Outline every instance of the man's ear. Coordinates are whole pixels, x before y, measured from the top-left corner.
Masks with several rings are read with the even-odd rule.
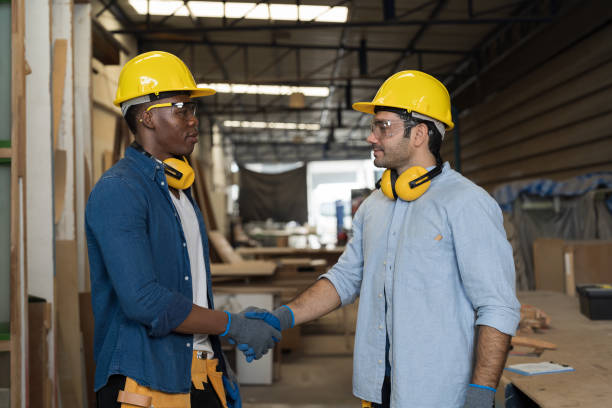
[[[154,129],[155,127],[153,120],[153,116],[150,111],[143,111],[140,116],[139,121],[143,126],[149,129]]]
[[[420,123],[413,127],[411,139],[413,139],[414,146],[418,147],[424,144],[428,144],[429,137],[428,126],[422,123]]]

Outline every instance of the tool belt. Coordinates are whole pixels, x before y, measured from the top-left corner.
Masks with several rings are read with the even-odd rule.
[[[191,404],[190,393],[166,393],[161,391],[153,390],[148,387],[142,386],[131,378],[126,377],[124,389],[118,393],[117,401],[121,403],[121,408],[191,408]],[[205,353],[194,351],[192,361],[191,378],[195,388],[199,390],[204,390],[204,383],[210,382],[210,384],[218,396],[224,408],[227,408],[226,398],[222,380],[223,373],[217,371],[218,359],[206,359]]]
[[[372,408],[372,402],[363,400],[361,402],[361,407],[364,408]]]

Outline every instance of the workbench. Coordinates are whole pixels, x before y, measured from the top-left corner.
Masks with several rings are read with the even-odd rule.
[[[518,293],[520,303],[532,305],[544,311],[551,319],[551,327],[542,333],[535,333],[526,336],[556,343],[557,350],[547,350],[539,357],[509,356],[507,365],[548,361],[569,365],[575,369],[573,372],[525,376],[505,370],[496,397],[496,407],[517,407],[534,406],[529,403],[515,403],[517,399],[527,397],[542,408],[579,407],[612,407],[612,320],[602,321],[592,321],[580,313],[578,298],[555,292],[535,291]],[[514,386],[521,392],[514,402],[510,401],[503,402]]]

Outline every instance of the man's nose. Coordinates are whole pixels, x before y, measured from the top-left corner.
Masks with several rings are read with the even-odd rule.
[[[371,144],[375,144],[379,141],[378,140],[374,134],[373,130],[372,132],[371,130],[367,138],[366,139],[367,142]]]

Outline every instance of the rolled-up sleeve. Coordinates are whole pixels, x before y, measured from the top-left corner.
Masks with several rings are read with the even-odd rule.
[[[456,216],[452,217],[451,225],[459,270],[465,291],[477,314],[476,324],[491,326],[504,333],[514,335],[520,319],[520,304],[516,298],[515,287],[515,273],[512,249],[506,237],[501,211],[499,207],[492,198],[483,194],[461,208]]]
[[[363,274],[364,256],[363,258],[362,235],[363,212],[365,208],[364,202],[360,207],[356,213],[353,222],[353,236],[347,245],[345,250],[335,265],[326,273],[320,276],[319,279],[324,278],[328,279],[334,286],[341,300],[343,306],[354,302],[360,292]]]
[[[135,187],[131,186],[126,180],[118,177],[105,177],[98,182],[89,199],[86,210],[86,224],[89,234],[94,238],[103,258],[107,273],[122,310],[128,318],[137,321],[147,327],[149,335],[155,337],[165,336],[184,321],[191,310],[192,300],[176,291],[171,290],[161,285],[155,275],[150,243],[147,228],[147,203],[142,194],[138,194]]]

